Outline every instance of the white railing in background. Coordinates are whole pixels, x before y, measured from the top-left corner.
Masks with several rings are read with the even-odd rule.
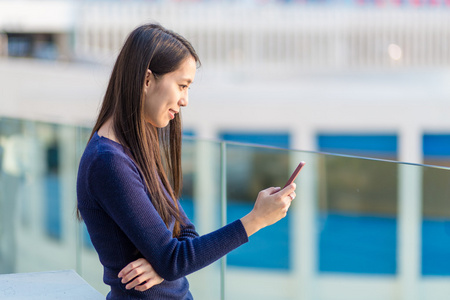
[[[434,8],[394,7],[379,8],[371,7],[322,6],[277,4],[259,5],[244,3],[197,3],[143,2],[127,1],[123,2],[89,1],[81,6],[75,29],[75,53],[80,58],[92,59],[108,63],[115,58],[126,36],[132,29],[141,24],[155,21],[186,36],[193,44],[205,64],[222,69],[240,70],[269,68],[287,71],[318,69],[348,69],[418,67],[441,67],[450,65],[450,9],[439,7]]]

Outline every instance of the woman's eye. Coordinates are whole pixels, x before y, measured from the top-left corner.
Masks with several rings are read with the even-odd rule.
[[[180,88],[183,89],[183,90],[188,88],[188,86],[186,85],[180,85]]]

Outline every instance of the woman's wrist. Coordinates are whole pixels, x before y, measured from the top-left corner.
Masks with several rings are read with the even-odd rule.
[[[246,231],[248,237],[255,233],[264,227],[261,224],[256,217],[255,217],[253,212],[250,212],[250,213],[240,219]]]

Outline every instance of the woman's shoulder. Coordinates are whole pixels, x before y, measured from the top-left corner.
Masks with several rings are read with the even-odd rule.
[[[137,166],[131,158],[126,153],[124,149],[121,145],[110,140],[94,134],[86,147],[80,162],[77,178],[77,191],[81,202],[84,206],[89,201],[96,199],[101,202],[106,199],[110,199],[108,197],[104,198],[104,195],[109,195],[115,191],[120,190],[121,192],[134,190],[143,188],[143,181]]]
[[[81,159],[80,165],[84,165],[88,167],[96,166],[100,168],[113,169],[124,167],[131,167],[132,169],[136,169],[135,164],[122,145],[105,137],[99,136],[96,131],[87,145]]]

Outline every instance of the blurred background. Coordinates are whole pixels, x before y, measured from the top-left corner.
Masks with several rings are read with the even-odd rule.
[[[79,160],[98,111],[113,63],[127,35],[139,24],[156,22],[185,36],[198,52],[202,63],[190,92],[189,107],[183,110],[184,138],[183,158],[184,186],[181,203],[201,234],[206,233],[249,212],[259,190],[269,186],[282,186],[300,159],[308,162],[298,179],[299,195],[286,218],[252,237],[249,243],[229,254],[226,259],[190,276],[191,289],[196,299],[405,299],[448,299],[450,292],[450,105],[450,2],[446,0],[285,0],[152,0],[72,0],[0,0],[0,274],[64,269],[73,269],[104,295],[109,290],[102,282],[102,268],[84,227],[74,220],[76,174]]]

